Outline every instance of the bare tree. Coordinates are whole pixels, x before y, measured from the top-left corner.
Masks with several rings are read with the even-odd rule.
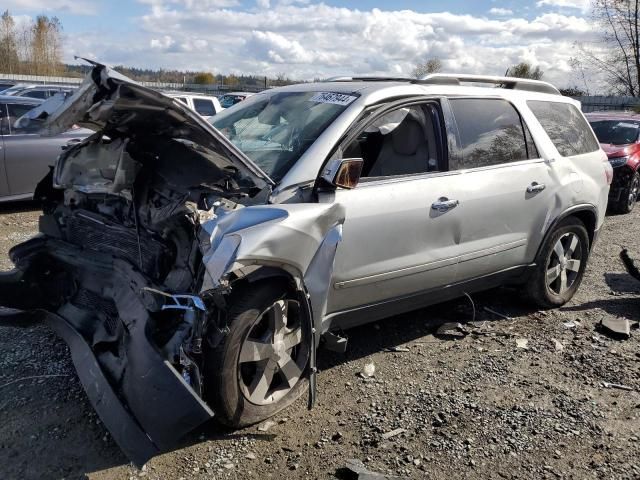
[[[621,95],[640,96],[640,25],[638,17],[640,10],[639,0],[593,0],[593,18],[602,34],[600,43],[590,47],[580,45],[581,57],[587,64],[603,75],[612,92]]]
[[[506,76],[529,79],[538,80],[542,79],[544,73],[539,66],[534,67],[530,64],[526,62],[522,62],[520,63],[508,68],[506,72]]]
[[[15,22],[7,9],[0,18],[0,71],[7,73],[16,73],[19,65],[19,61],[16,38]]]
[[[56,16],[51,18],[41,15],[36,18],[31,30],[31,56],[30,61],[35,74],[38,75],[59,75],[63,69],[61,59],[62,61],[61,37],[62,27]]]
[[[440,59],[436,58],[430,58],[424,62],[416,64],[411,74],[412,77],[418,79],[422,78],[427,75],[440,72],[442,69],[442,63]]]

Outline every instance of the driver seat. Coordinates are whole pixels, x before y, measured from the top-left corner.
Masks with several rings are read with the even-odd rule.
[[[429,168],[429,147],[421,124],[409,114],[396,129],[385,136],[381,150],[368,175],[372,177],[399,175],[427,172]]]

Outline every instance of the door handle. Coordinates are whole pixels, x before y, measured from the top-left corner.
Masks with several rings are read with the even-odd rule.
[[[65,145],[61,146],[62,151],[66,150],[72,146],[82,141],[82,139],[74,138],[67,141]]]
[[[445,197],[441,197],[435,202],[431,204],[431,209],[440,212],[446,212],[458,206],[460,202],[457,200],[450,200]]]
[[[537,182],[533,182],[530,186],[527,187],[527,193],[537,193],[542,191],[546,188],[546,184],[538,184]]]

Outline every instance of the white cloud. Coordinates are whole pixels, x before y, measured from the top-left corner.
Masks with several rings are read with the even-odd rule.
[[[591,6],[591,0],[540,0],[536,2],[536,6],[541,7],[547,6],[552,7],[568,8],[579,9],[583,11],[588,11]]]
[[[489,13],[493,15],[500,16],[508,16],[513,14],[513,12],[511,9],[496,7],[489,9]]]
[[[257,0],[256,3],[257,7],[263,9],[268,9],[270,6],[270,0]]]
[[[97,11],[96,6],[89,0],[5,0],[0,8],[3,11],[7,9],[10,11],[16,10],[52,14],[59,16],[64,13],[68,13],[80,15],[96,15]]]
[[[416,63],[430,57],[441,58],[445,70],[484,74],[503,74],[509,66],[524,60],[539,65],[545,72],[545,77],[563,86],[569,83],[569,59],[574,55],[573,42],[593,40],[594,34],[586,18],[558,13],[545,13],[533,18],[490,18],[448,13],[418,13],[410,10],[390,11],[332,7],[322,3],[293,3],[289,0],[258,0],[253,7],[231,9],[224,6],[235,0],[204,0],[209,4],[217,3],[221,7],[200,9],[194,0],[145,0],[153,3],[146,14],[136,20],[137,31],[127,36],[110,38],[90,31],[81,36],[72,35],[66,45],[68,56],[90,52],[107,63],[158,68],[172,68],[267,75],[283,72],[291,78],[308,79],[344,74],[409,74]]]

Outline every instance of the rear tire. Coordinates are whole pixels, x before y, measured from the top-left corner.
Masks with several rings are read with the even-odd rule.
[[[627,184],[622,190],[620,198],[614,206],[615,212],[622,214],[630,213],[634,209],[640,190],[640,175],[635,171],[631,176]]]
[[[534,272],[527,284],[527,295],[538,306],[544,308],[552,308],[562,306],[572,298],[581,283],[587,263],[589,252],[589,239],[587,231],[583,223],[575,217],[569,217],[561,221],[547,238],[538,255]]]
[[[286,281],[270,280],[253,284],[232,298],[228,314],[229,332],[218,346],[207,353],[205,369],[205,398],[214,410],[215,418],[222,424],[235,428],[243,427],[263,421],[289,406],[305,392],[308,382],[303,376],[309,357],[310,334],[299,311],[300,305],[287,291]]]

